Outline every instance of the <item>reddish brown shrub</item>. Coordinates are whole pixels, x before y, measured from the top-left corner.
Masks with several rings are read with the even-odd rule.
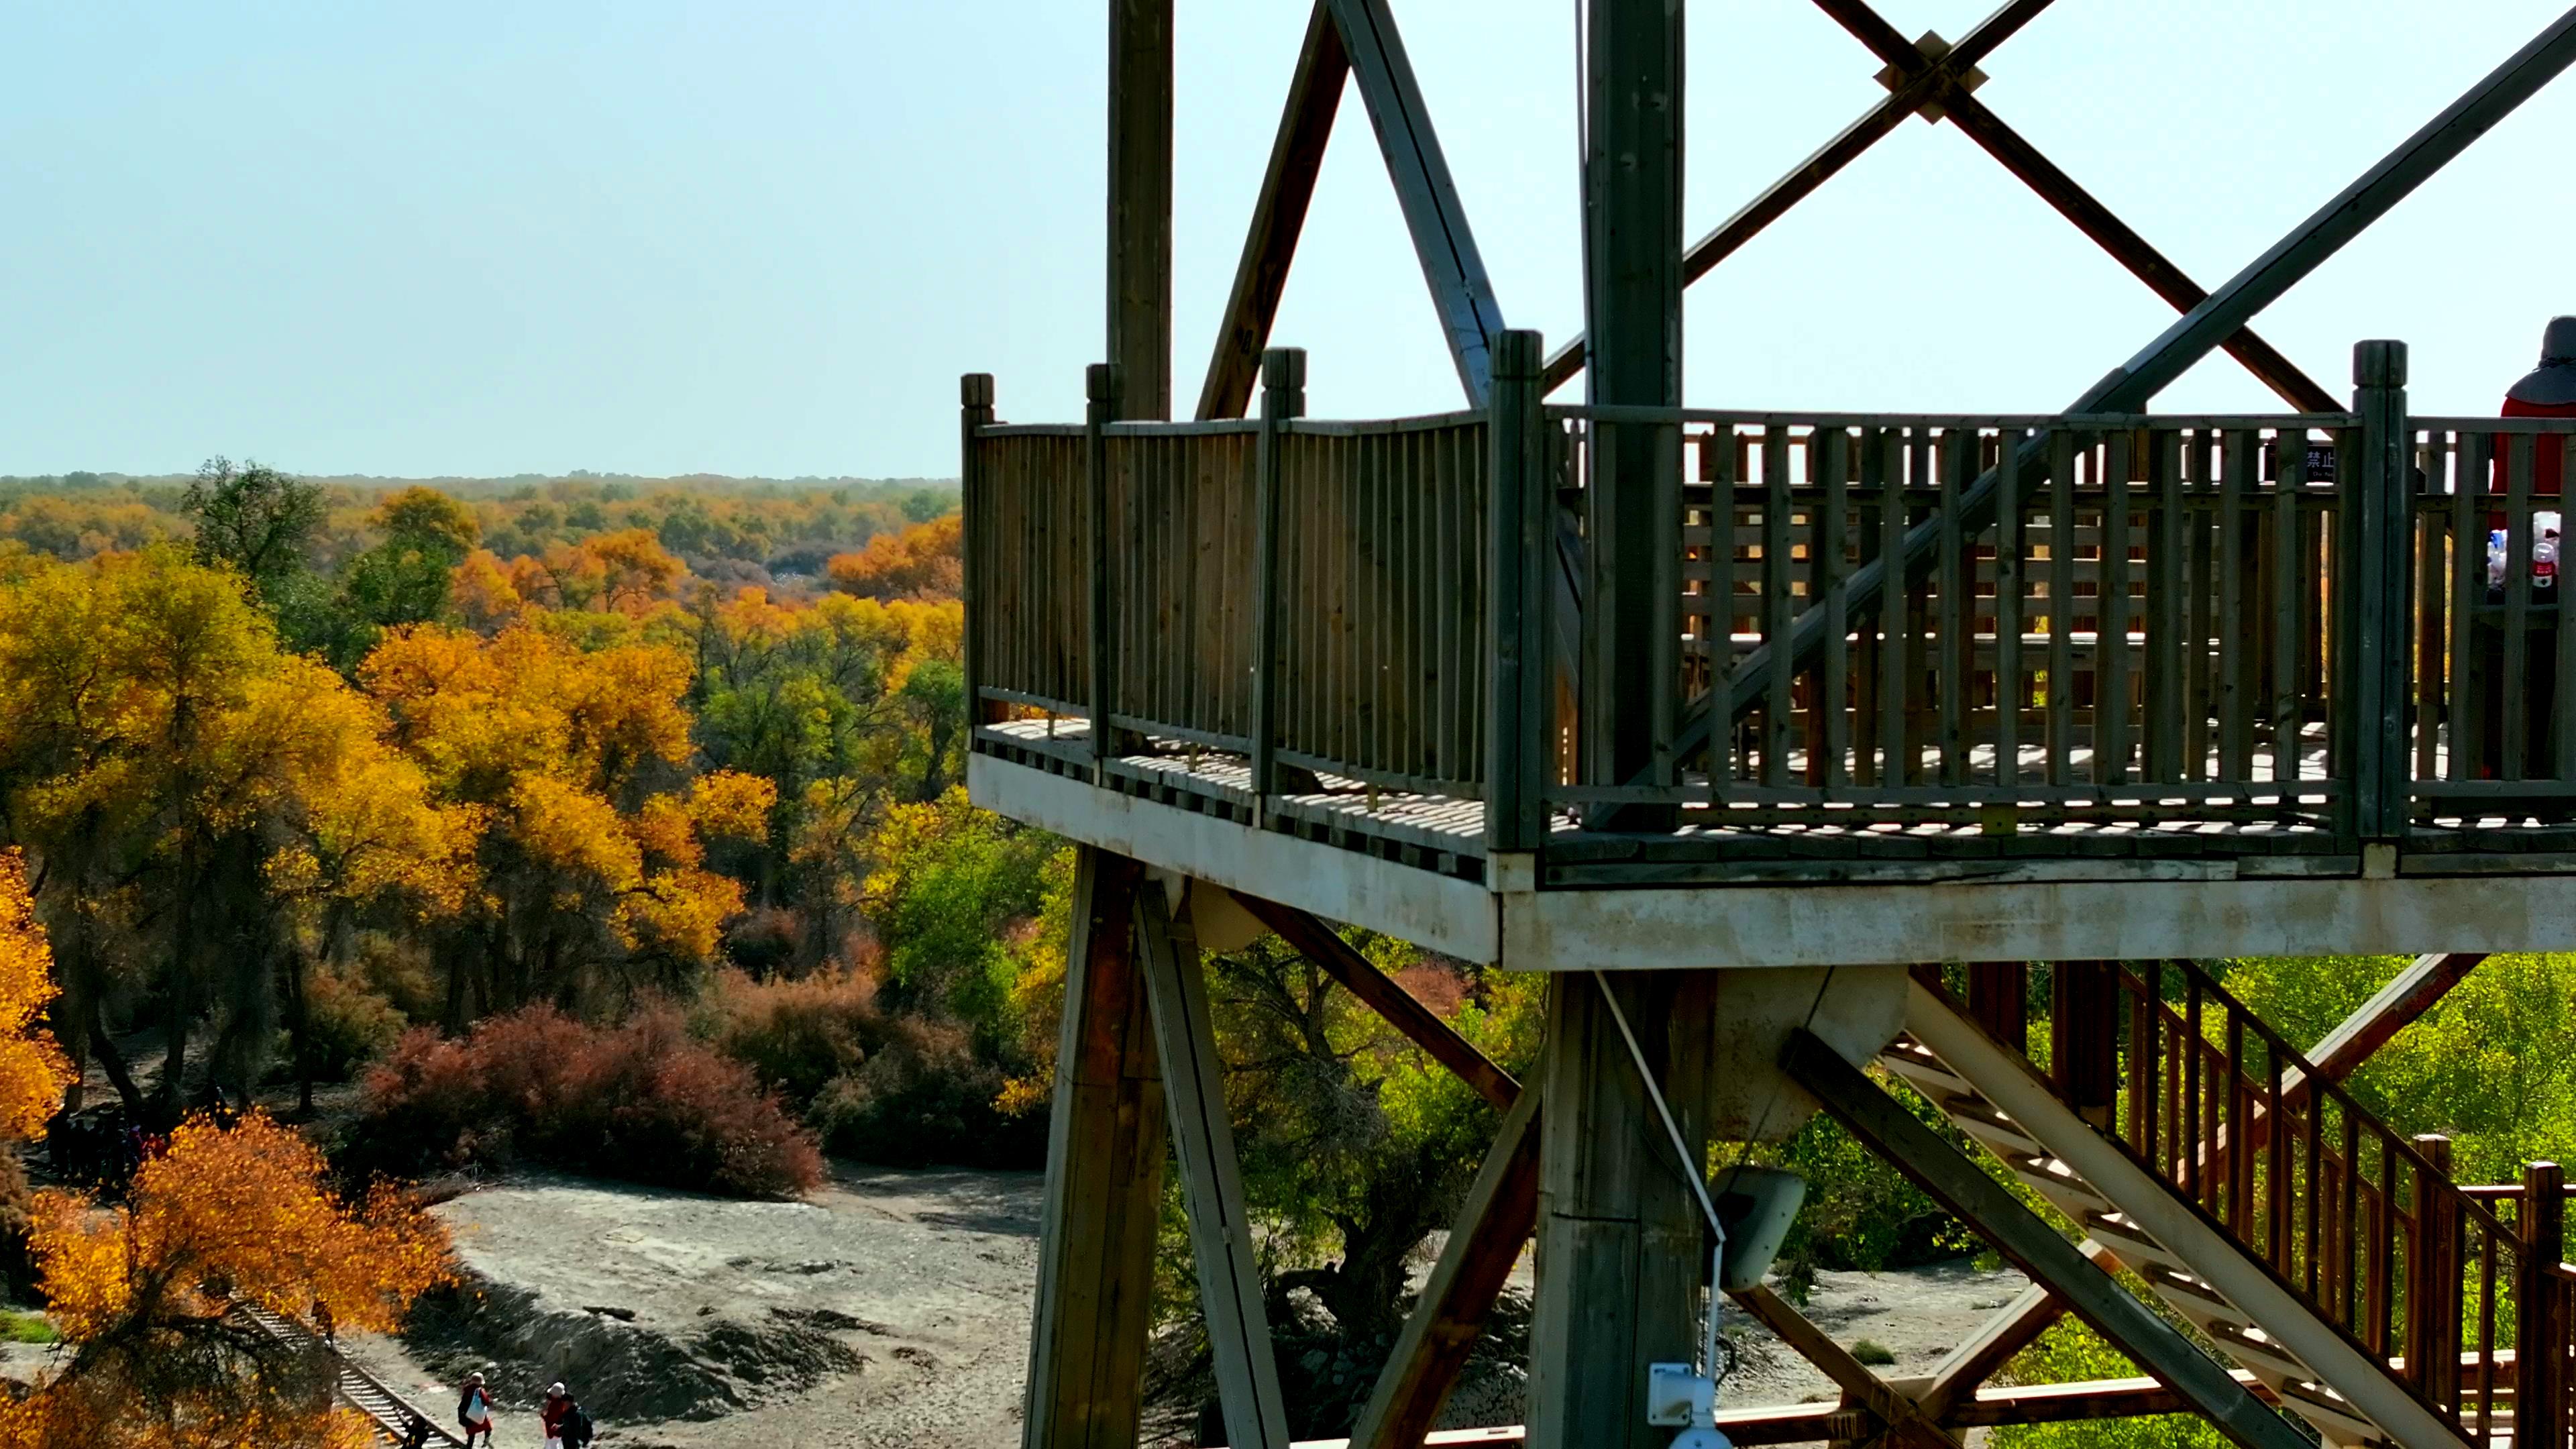
[[[871,975],[857,970],[829,971],[794,981],[758,981],[738,972],[722,972],[701,1004],[701,1033],[722,1054],[749,1067],[763,1085],[783,1093],[790,1102],[808,1102],[833,1079],[858,1067],[885,1038],[886,1024],[876,1005],[877,982]]]
[[[648,1183],[754,1197],[792,1197],[823,1180],[819,1148],[747,1069],[693,1040],[674,1011],[648,1010],[619,1028],[591,1028],[542,1005],[484,1022],[463,1039],[443,1040],[425,1029],[409,1033],[367,1081],[361,1136],[363,1165],[398,1170],[525,1161]]]

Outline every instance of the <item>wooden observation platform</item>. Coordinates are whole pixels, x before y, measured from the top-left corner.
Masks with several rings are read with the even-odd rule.
[[[2417,415],[2399,342],[2359,341],[2346,389],[2328,392],[2249,330],[2250,319],[2576,59],[2576,12],[2560,20],[2233,279],[2204,292],[1973,97],[1981,63],[2047,1],[2012,0],[1959,42],[1904,40],[1858,0],[1816,0],[1884,63],[1889,97],[1714,232],[1686,246],[1680,209],[1681,7],[1658,0],[1590,0],[1587,23],[1586,336],[1554,352],[1504,324],[1385,0],[1319,0],[1194,421],[1170,421],[1171,0],[1110,0],[1109,333],[1080,423],[1002,422],[991,377],[964,380],[962,432],[974,800],[1082,844],[1025,1442],[1033,1447],[1130,1444],[1164,1155],[1181,1171],[1231,1444],[1286,1442],[1196,954],[1275,930],[1504,1110],[1486,1167],[1352,1442],[1419,1444],[1523,1242],[1540,1243],[1528,1425],[1512,1432],[1549,1449],[1670,1442],[1646,1417],[1647,1364],[1691,1361],[1709,1277],[1703,1209],[1666,1143],[1776,1138],[1821,1106],[1985,1235],[2039,1285],[1925,1384],[1884,1382],[1761,1288],[1738,1298],[1845,1388],[1838,1406],[1720,1414],[1736,1441],[1952,1444],[1971,1425],[2190,1408],[2244,1444],[2567,1445],[2575,1334],[2554,1167],[2507,1192],[2451,1184],[2446,1142],[2399,1139],[2335,1084],[2489,951],[2576,948],[2576,593],[2538,566],[2576,463],[2576,420]],[[1953,123],[2176,307],[2178,321],[2056,415],[1733,412],[1683,405],[1681,290],[1909,115]],[[1345,89],[1359,93],[1386,157],[1465,396],[1458,413],[1356,422],[1307,417],[1304,354],[1267,343],[1323,148]],[[1335,922],[1515,970],[1557,972],[1539,1078],[1516,1084],[1341,944]],[[2197,957],[2421,953],[2417,967],[2324,1043],[2287,1042],[2188,962]],[[2083,1316],[2153,1378],[2050,1394],[1978,1386],[2063,1311]],[[2282,398],[2281,412],[2187,417],[2151,411],[2158,390],[2223,348]],[[1883,1081],[1919,1091],[2059,1215],[2046,1221],[1893,1102]],[[2036,970],[2056,1003],[2044,1047],[2020,1016]]]

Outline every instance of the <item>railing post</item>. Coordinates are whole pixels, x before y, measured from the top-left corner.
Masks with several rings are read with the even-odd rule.
[[[2462,1275],[2462,1223],[2450,1185],[2453,1146],[2448,1136],[2430,1134],[2413,1137],[2413,1145],[2430,1170],[2417,1172],[2413,1198],[2414,1240],[2408,1256],[2406,1355],[2411,1377],[2426,1399],[2445,1410],[2456,1405],[2461,1339]]]
[[[2559,1311],[2559,1265],[2564,1253],[2565,1182],[2562,1167],[2546,1161],[2525,1165],[2521,1205],[2519,1274],[2516,1286],[2516,1358],[2514,1424],[2516,1449],[2563,1449],[2566,1428],[2563,1316]]]
[[[1281,502],[1280,469],[1285,425],[1305,412],[1306,353],[1304,349],[1278,348],[1265,350],[1260,363],[1263,387],[1256,455],[1254,528],[1255,632],[1249,725],[1251,786],[1255,796],[1256,826],[1266,822],[1270,801],[1277,790],[1276,709]]]
[[[1489,418],[1488,615],[1488,684],[1485,775],[1488,853],[1535,852],[1544,845],[1548,826],[1547,786],[1552,772],[1553,658],[1549,628],[1554,582],[1549,572],[1555,556],[1554,499],[1548,471],[1542,384],[1543,344],[1536,330],[1507,330],[1498,335],[1492,353],[1492,386]]]
[[[2360,456],[2337,475],[2342,507],[2354,511],[2353,525],[2339,531],[2355,550],[2344,580],[2342,676],[2332,687],[2353,776],[2347,828],[2358,843],[2392,842],[2403,835],[2407,818],[2410,768],[2406,730],[2409,546],[2411,532],[2406,345],[2400,341],[2372,340],[2355,344],[2353,409],[2360,419]]]
[[[979,553],[978,524],[980,473],[977,463],[979,429],[995,421],[995,383],[991,374],[969,373],[960,378],[960,489],[962,573],[961,596],[964,621],[962,651],[968,753],[973,752],[975,732],[987,719],[981,690],[984,683],[978,634],[983,622],[978,609]]]
[[[1108,514],[1109,483],[1105,426],[1117,418],[1120,378],[1114,364],[1090,364],[1086,374],[1086,498],[1089,528],[1089,582],[1086,622],[1089,681],[1090,742],[1095,784],[1107,784],[1108,761],[1114,753],[1115,618],[1112,612],[1111,573]]]

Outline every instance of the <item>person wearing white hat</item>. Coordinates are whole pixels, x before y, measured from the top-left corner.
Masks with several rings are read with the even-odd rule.
[[[565,1384],[559,1381],[549,1386],[540,1412],[546,1449],[587,1449],[595,1431],[588,1415],[570,1396]]]
[[[471,1372],[463,1380],[458,1408],[458,1419],[465,1432],[465,1445],[470,1449],[479,1435],[487,1449],[492,1441],[492,1404],[485,1386],[485,1376],[480,1372]]]

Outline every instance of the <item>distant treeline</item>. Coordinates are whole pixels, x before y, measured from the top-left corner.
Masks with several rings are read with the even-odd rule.
[[[466,505],[482,545],[504,559],[582,544],[597,535],[643,529],[702,578],[758,586],[822,577],[828,559],[955,509],[958,494],[953,479],[661,477],[576,473],[565,475],[414,479],[307,475],[301,480],[319,488],[324,507],[307,545],[314,564],[326,571],[382,542],[375,515],[383,499],[410,488],[429,487]],[[13,541],[34,552],[76,561],[191,536],[194,526],[182,503],[193,475],[140,475],[76,471],[58,475],[0,475],[0,542]]]

